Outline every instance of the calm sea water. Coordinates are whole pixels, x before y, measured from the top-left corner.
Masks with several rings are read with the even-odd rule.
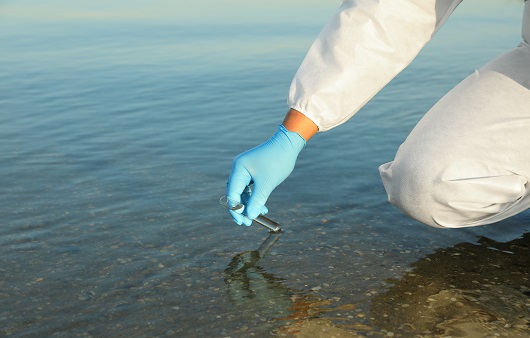
[[[475,330],[519,335],[530,320],[528,309],[528,256],[530,213],[482,228],[455,230],[434,229],[410,220],[387,202],[376,166],[390,160],[415,123],[442,95],[480,65],[519,43],[522,1],[467,0],[409,68],[401,74],[348,123],[314,138],[305,148],[291,177],[273,193],[269,203],[270,217],[282,223],[285,232],[269,239],[265,228],[236,226],[217,201],[224,191],[233,156],[269,138],[283,118],[288,85],[308,47],[340,2],[294,0],[259,3],[244,1],[76,1],[0,1],[0,335],[18,337],[128,336],[235,337],[302,334],[308,330],[315,335],[364,335],[450,334],[451,329],[442,317],[447,313],[424,304],[450,298],[463,312],[454,316],[466,324],[466,314],[490,314]],[[402,311],[412,310],[416,315],[429,308],[429,321]],[[492,303],[491,299],[506,299],[505,303]]]

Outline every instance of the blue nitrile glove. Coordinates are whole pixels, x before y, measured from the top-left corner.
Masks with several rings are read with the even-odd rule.
[[[231,173],[228,181],[226,194],[228,198],[245,204],[244,212],[240,209],[235,211],[229,210],[235,222],[239,224],[251,225],[253,219],[267,212],[265,204],[272,191],[287,178],[294,168],[298,155],[307,142],[298,133],[289,131],[281,124],[278,131],[266,142],[239,155],[234,160]],[[253,182],[254,188],[249,198],[247,187]]]

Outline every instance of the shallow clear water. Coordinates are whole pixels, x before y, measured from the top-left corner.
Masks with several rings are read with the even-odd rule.
[[[515,1],[466,1],[409,68],[401,74],[348,123],[314,138],[301,154],[294,174],[274,192],[269,203],[270,217],[282,223],[284,231],[258,250],[269,234],[261,226],[237,227],[219,204],[233,156],[269,138],[284,115],[287,87],[310,43],[339,4],[313,1],[251,3],[238,0],[219,2],[125,1],[51,1],[45,6],[29,1],[0,1],[0,223],[0,336],[256,336],[302,334],[307,330],[326,337],[325,330],[336,329],[335,335],[438,334],[452,332],[436,310],[426,321],[391,309],[412,309],[416,314],[426,301],[449,296],[468,313],[488,313],[497,319],[480,322],[483,329],[513,336],[527,330],[529,277],[528,255],[530,216],[527,212],[500,223],[479,228],[455,230],[434,229],[410,220],[387,202],[376,166],[389,160],[422,114],[461,79],[496,55],[519,44],[522,4]],[[518,306],[510,313],[504,304],[485,301],[499,296]],[[414,285],[434,286],[422,295]],[[476,267],[487,267],[488,278]],[[432,269],[421,267],[435,260]]]

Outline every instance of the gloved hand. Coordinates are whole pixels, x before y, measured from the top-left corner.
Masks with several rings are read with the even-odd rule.
[[[236,223],[250,226],[253,219],[267,212],[265,204],[272,191],[287,178],[294,168],[298,155],[307,142],[297,133],[288,131],[284,126],[280,125],[278,131],[266,142],[239,155],[234,160],[231,173],[228,181],[226,194],[229,199],[245,204],[245,208],[233,211],[228,210]],[[254,186],[253,192],[248,196],[248,187],[252,182]]]

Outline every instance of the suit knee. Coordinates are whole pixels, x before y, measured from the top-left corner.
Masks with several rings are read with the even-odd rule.
[[[395,205],[408,215],[421,222],[432,226],[453,228],[482,225],[495,222],[513,215],[529,207],[530,201],[530,191],[528,182],[525,177],[509,172],[493,175],[470,175],[470,170],[455,170],[451,168],[440,172],[432,171],[412,170],[395,166],[391,162],[380,166],[381,176],[390,202]]]

